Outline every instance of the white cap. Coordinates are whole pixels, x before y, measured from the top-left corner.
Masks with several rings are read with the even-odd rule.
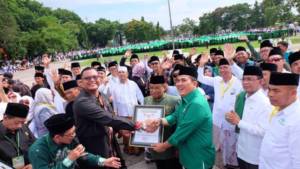
[[[118,69],[118,71],[128,72],[127,67],[123,66],[119,66]]]

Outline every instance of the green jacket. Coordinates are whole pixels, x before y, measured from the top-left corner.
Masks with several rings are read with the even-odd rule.
[[[30,147],[29,152],[29,158],[30,162],[32,165],[33,169],[71,169],[75,168],[75,166],[76,162],[69,166],[68,166],[63,162],[66,158],[68,154],[69,151],[75,148],[77,144],[73,141],[71,144],[67,145],[57,145],[48,134],[39,139]],[[102,161],[104,159],[99,156],[93,155],[94,154],[87,153],[86,157],[84,157],[84,161],[85,159],[89,165],[93,166],[97,166],[99,163],[100,157]]]
[[[155,100],[150,96],[146,97],[144,101],[144,105],[164,105],[166,115],[168,115],[174,112],[175,108],[175,106],[179,104],[180,99],[179,97],[173,96],[166,94],[164,94],[162,98],[159,100]],[[164,160],[168,159],[173,158],[175,157],[176,149],[177,148],[173,147],[161,153],[158,153],[150,149],[149,148],[150,154],[150,159],[155,160]],[[176,126],[172,127],[164,127],[163,140],[166,141],[171,135],[175,130],[175,128]]]
[[[171,136],[168,140],[170,144],[178,148],[179,152],[179,156],[181,164],[186,168],[191,169],[207,169],[213,167],[214,163],[215,155],[215,151],[212,139],[213,135],[212,132],[212,114],[209,105],[207,101],[204,96],[196,89],[191,92],[182,98],[182,100],[178,107],[176,108],[175,112],[167,116],[166,119],[170,125],[177,125],[176,130]]]

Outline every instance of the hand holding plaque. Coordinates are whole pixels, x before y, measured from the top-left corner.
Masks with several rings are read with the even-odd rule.
[[[163,127],[161,127],[160,123],[160,119],[164,117],[164,106],[137,106],[136,105],[133,119],[136,124],[136,129],[137,129],[131,136],[130,143],[132,146],[145,147],[149,147],[153,144],[159,143],[163,141]]]
[[[153,133],[157,130],[160,126],[161,119],[148,119],[144,121],[145,127],[144,129],[146,132]]]

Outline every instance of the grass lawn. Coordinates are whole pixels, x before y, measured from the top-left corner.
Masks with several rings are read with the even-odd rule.
[[[164,51],[154,51],[156,52],[151,52],[137,53],[140,58],[143,58],[144,55],[148,55],[149,57],[155,55],[161,57]],[[103,63],[106,61],[110,61],[115,60],[119,62],[122,55],[116,55],[114,56],[110,56],[102,58],[99,59],[100,62]],[[96,61],[96,58],[91,59],[81,60],[81,66],[90,66],[90,64],[92,61]],[[300,36],[295,36],[290,38],[293,44],[300,44]],[[205,48],[207,47],[196,47],[197,53],[201,53],[205,51],[209,51],[210,50]],[[238,42],[240,43],[236,43],[232,44],[236,47],[239,46],[243,46],[247,48],[246,45],[246,43],[242,42]],[[259,48],[259,45],[258,41],[253,41],[251,42],[254,47],[255,48]],[[223,45],[221,44],[219,45],[214,45],[208,47],[210,48],[214,48],[212,47],[219,48],[223,48]],[[192,49],[190,48],[185,48],[181,50],[185,53],[187,53]],[[127,61],[129,61],[128,59]]]
[[[291,37],[291,40],[293,44],[300,44],[300,36],[293,36],[295,37]]]
[[[111,56],[100,58],[99,59],[100,62],[103,63],[106,61],[110,61],[115,60],[119,62],[122,56],[123,55],[114,55],[116,56]],[[148,55],[149,57],[155,55],[161,57],[164,51],[157,51],[153,52],[150,52],[138,53],[139,57],[142,58],[143,58],[144,55]],[[90,62],[98,60],[95,58],[91,59],[81,60],[81,66],[85,67],[86,66],[90,66]],[[201,53],[205,51],[209,51],[210,50],[205,48],[207,47],[196,47],[197,53]],[[232,44],[236,47],[238,46],[242,46],[246,47],[246,43],[240,42],[241,43],[236,43]],[[209,48],[214,48],[212,47],[219,48],[223,48],[223,45],[211,45],[213,46],[209,46]],[[255,46],[255,48],[259,47],[259,43],[256,41],[251,43]],[[185,48],[181,51],[188,53],[191,49],[192,48]]]

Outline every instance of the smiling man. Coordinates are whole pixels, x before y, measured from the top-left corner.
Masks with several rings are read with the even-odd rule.
[[[83,145],[79,144],[76,138],[75,128],[73,119],[69,117],[65,114],[56,114],[51,117],[45,121],[45,125],[50,133],[46,135],[37,140],[30,148],[29,154],[29,158],[31,162],[34,169],[72,169],[76,168],[78,161],[84,161],[89,164],[93,166],[103,166],[115,168],[120,168],[119,158],[113,157],[106,159],[102,157],[95,155],[89,153],[85,151],[85,147]]]
[[[237,97],[235,104],[235,111],[232,111],[226,114],[226,120],[232,124],[236,126],[236,132],[239,133],[238,137],[237,148],[237,152],[239,167],[242,169],[258,169],[259,158],[259,153],[262,139],[265,133],[265,130],[268,123],[268,117],[272,110],[272,107],[267,96],[264,95],[262,88],[262,81],[263,75],[262,71],[259,67],[253,66],[246,66],[244,70],[242,83],[244,91],[240,93]]]
[[[173,113],[164,118],[155,120],[150,120],[146,125],[146,131],[150,132],[154,132],[161,124],[165,126],[172,126],[176,125],[176,131],[170,136],[168,140],[163,143],[153,144],[153,150],[157,152],[163,152],[172,147],[178,147],[180,163],[187,169],[210,169],[213,167],[215,154],[212,138],[212,114],[208,103],[206,99],[197,88],[197,72],[194,68],[186,67],[181,67],[176,82],[176,87],[182,99],[182,100]]]
[[[300,167],[300,113],[299,109],[300,105],[299,99],[297,99],[297,87],[299,84],[299,75],[291,73],[283,73],[273,72],[271,75],[268,95],[270,99],[271,104],[277,107],[272,111],[272,114],[269,118],[269,126],[263,139],[260,152],[259,165],[259,169],[299,169]]]
[[[82,82],[81,83],[82,90],[74,102],[73,107],[75,123],[77,130],[76,132],[78,136],[80,142],[85,146],[87,151],[96,155],[100,155],[105,158],[107,158],[115,155],[115,150],[112,146],[110,141],[110,136],[113,137],[110,133],[112,127],[114,131],[125,130],[134,130],[134,124],[130,120],[123,118],[113,116],[109,101],[102,95],[98,91],[100,83],[98,72],[92,68],[88,67],[82,70],[81,75]],[[84,168],[88,168],[92,169],[94,167],[85,166],[81,166]]]
[[[28,114],[29,108],[23,104],[15,103],[8,103],[6,107],[3,119],[0,123],[0,161],[4,162],[10,166],[15,168],[26,169],[30,169],[32,168],[29,163],[28,156],[28,152],[29,146],[33,143],[35,139],[33,135],[25,124],[26,118]],[[0,105],[3,106],[5,105]]]
[[[150,96],[146,97],[144,101],[145,105],[164,105],[165,109],[165,114],[166,116],[173,113],[180,100],[180,98],[176,96],[172,96],[165,93],[167,89],[168,86],[164,78],[164,76],[151,76],[150,79],[149,86],[150,92]],[[178,158],[176,156],[176,149],[177,148],[173,147],[165,151],[166,152],[158,153],[156,152],[151,149],[146,149],[148,150],[146,153],[146,157],[154,161],[156,164],[157,169],[170,169],[168,168],[177,169],[182,169],[182,167],[179,162]],[[171,127],[164,127],[163,132],[164,130],[163,137],[164,141],[168,140],[168,139],[172,134],[175,130],[175,126]]]

